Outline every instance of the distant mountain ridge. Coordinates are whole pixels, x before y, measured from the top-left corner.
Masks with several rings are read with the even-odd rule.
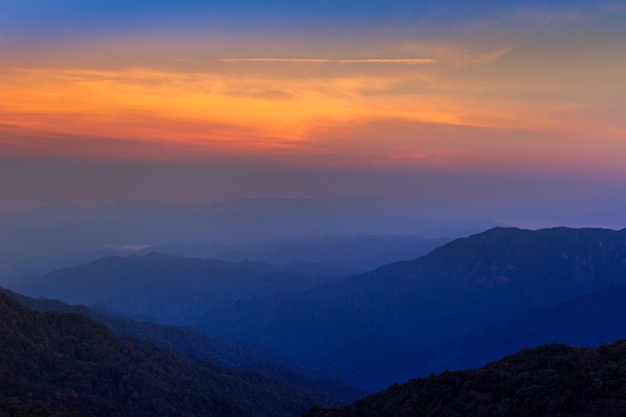
[[[212,244],[207,242],[198,242],[192,245],[181,245],[169,244],[152,246],[139,252],[143,253],[147,250],[178,256],[202,258],[213,258],[232,262],[255,261],[284,266],[293,271],[317,271],[321,274],[337,277],[343,277],[371,270],[385,264],[401,260],[412,259],[425,254],[451,240],[447,238],[429,238],[407,235],[353,235],[318,238],[278,240],[239,246],[230,246]]]
[[[143,255],[115,256],[99,259],[80,266],[58,270],[45,275],[28,288],[28,294],[58,299],[73,304],[98,305],[133,317],[173,324],[183,324],[215,308],[248,295],[281,292],[296,292],[329,278],[303,272],[293,271],[283,267],[255,262],[244,262],[234,263],[212,259],[186,258],[155,253]]]
[[[64,229],[70,242],[84,244],[91,241],[96,242],[104,236],[110,243],[129,242],[159,242],[169,234],[171,242],[190,241],[201,241],[211,236],[211,241],[226,244],[241,242],[251,243],[275,240],[334,236],[396,234],[414,234],[421,230],[425,236],[434,237],[449,235],[451,230],[459,230],[452,235],[496,225],[496,221],[479,218],[480,210],[461,204],[441,202],[412,202],[400,203],[378,199],[361,199],[357,198],[327,199],[250,198],[230,200],[206,204],[174,205],[150,201],[122,201],[94,207],[74,206],[52,206],[0,214],[0,225],[6,226],[2,237],[22,239],[45,233],[55,236]]]
[[[34,278],[52,270],[92,260],[102,256],[120,254],[149,247],[193,245],[197,242],[208,242],[216,252],[202,257],[220,257],[226,247],[233,247],[237,250],[266,242],[311,240],[369,235],[417,235],[432,238],[463,235],[500,224],[494,220],[478,218],[468,207],[442,203],[397,203],[383,200],[351,199],[324,200],[259,198],[227,201],[209,204],[183,205],[178,206],[146,201],[128,201],[92,207],[69,206],[49,207],[0,214],[0,284],[15,289],[14,285],[27,278]]]
[[[447,239],[427,239],[414,236],[352,236],[339,238],[269,242],[255,245],[240,251],[208,244],[155,246],[171,254],[156,253],[147,248],[131,255],[103,257],[84,264],[51,272],[27,285],[18,286],[17,292],[58,299],[74,304],[97,305],[138,318],[177,324],[193,322],[208,311],[245,296],[278,293],[295,293],[323,282],[349,275],[346,271],[367,269],[367,265],[377,265],[385,259],[401,259],[403,254],[407,257],[418,256],[431,250]],[[189,257],[186,255],[204,255],[215,252],[234,261],[201,257]],[[278,261],[276,265],[249,259],[264,259]]]

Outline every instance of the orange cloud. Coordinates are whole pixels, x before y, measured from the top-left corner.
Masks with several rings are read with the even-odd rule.
[[[83,157],[187,159],[208,158],[226,154],[271,157],[308,161],[317,158],[321,163],[406,164],[497,164],[506,158],[542,160],[543,155],[571,154],[563,137],[577,149],[615,151],[625,142],[618,111],[607,121],[606,107],[616,108],[617,95],[602,82],[590,85],[595,73],[567,72],[573,81],[557,82],[562,73],[538,70],[528,62],[523,46],[463,55],[457,48],[448,60],[442,52],[433,59],[230,58],[216,61],[204,71],[179,71],[150,68],[89,69],[79,68],[6,68],[0,71],[0,147],[4,154]],[[608,78],[614,86],[623,74],[612,71]],[[541,136],[541,146],[537,147],[527,138]],[[610,97],[608,104],[597,105],[601,97]],[[424,126],[451,127],[447,130],[428,128]],[[610,93],[597,94],[599,86]],[[518,135],[522,131],[542,134]]]
[[[16,69],[4,72],[2,77],[3,101],[0,105],[2,123],[35,132],[78,136],[97,136],[139,141],[173,143],[183,146],[206,147],[210,150],[213,143],[220,142],[230,145],[234,151],[288,146],[304,139],[301,133],[320,120],[329,122],[355,119],[394,111],[376,99],[363,98],[362,91],[369,88],[386,89],[391,81],[378,77],[355,77],[324,80],[278,80],[259,78],[236,77],[212,73],[180,73],[141,69],[113,71],[99,71],[75,69]]]

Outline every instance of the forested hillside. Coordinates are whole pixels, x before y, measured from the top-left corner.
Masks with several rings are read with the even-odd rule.
[[[158,417],[184,417],[201,415],[227,417],[288,416],[298,413],[319,402],[314,396],[271,377],[252,372],[233,371],[207,362],[187,361],[176,359],[153,350],[118,338],[104,327],[80,315],[63,313],[42,313],[27,309],[0,292],[0,409],[12,417],[27,415],[69,415]]]

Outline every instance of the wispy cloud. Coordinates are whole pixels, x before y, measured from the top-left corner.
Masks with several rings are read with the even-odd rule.
[[[437,61],[435,59],[427,58],[381,58],[359,59],[334,59],[312,58],[260,58],[223,58],[219,60],[220,62],[235,63],[253,62],[268,63],[311,63],[315,64],[324,63],[355,64],[365,63],[378,64],[393,64],[408,65],[431,64]]]

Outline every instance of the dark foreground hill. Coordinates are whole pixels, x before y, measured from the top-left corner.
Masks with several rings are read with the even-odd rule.
[[[302,417],[366,417],[478,416],[564,416],[626,416],[626,340],[594,349],[573,347],[568,345],[547,345],[518,353],[479,369],[455,372],[445,372],[436,376],[412,380],[405,384],[396,385],[346,407],[330,410],[312,409]]]
[[[253,372],[234,371],[206,362],[187,361],[176,359],[143,346],[119,339],[103,326],[80,315],[63,313],[40,313],[24,307],[0,292],[0,411],[12,417],[26,415],[155,417],[160,416],[238,416],[289,416],[305,410],[319,401],[311,395],[276,379]]]

